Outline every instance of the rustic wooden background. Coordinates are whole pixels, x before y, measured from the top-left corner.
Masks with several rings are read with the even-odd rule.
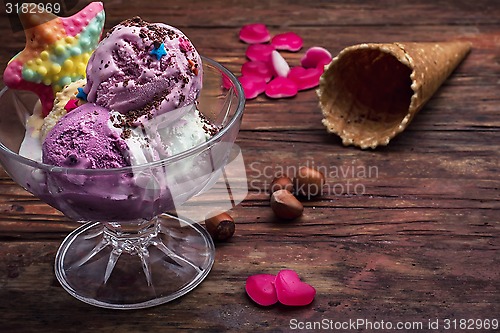
[[[250,191],[245,201],[230,212],[237,221],[236,234],[229,243],[217,244],[216,262],[207,279],[191,293],[168,304],[139,311],[115,311],[99,309],[77,301],[62,289],[53,273],[54,256],[60,242],[76,225],[13,183],[4,171],[0,169],[0,332],[167,332],[172,330],[263,332],[291,331],[290,320],[309,321],[333,320],[418,321],[453,319],[500,319],[500,194],[499,167],[500,119],[500,7],[496,0],[334,1],[241,1],[219,0],[137,1],[111,0],[106,2],[106,30],[125,18],[140,14],[146,20],[164,22],[179,27],[190,37],[201,53],[222,63],[237,74],[244,61],[245,44],[238,41],[238,30],[244,23],[265,22],[273,34],[292,30],[304,37],[304,50],[312,46],[323,46],[336,55],[343,47],[362,42],[465,40],[472,42],[472,51],[404,133],[392,141],[388,147],[367,151],[343,147],[339,139],[324,132],[314,90],[303,92],[293,99],[273,100],[261,97],[248,102],[238,143],[244,153]],[[274,218],[265,191],[274,173],[286,167],[294,168],[307,163],[334,170],[327,176],[329,195],[307,202],[304,215],[298,220],[284,223]],[[256,306],[244,293],[244,281],[250,274],[275,273],[284,268],[295,269],[303,279],[318,290],[312,305],[297,309],[278,305],[267,308]],[[3,12],[0,24],[0,71],[24,44],[23,32],[13,33]],[[336,177],[333,171],[372,167],[372,175],[352,174]],[[297,65],[304,51],[284,56],[293,65]],[[357,185],[358,193],[346,193],[348,184]],[[83,7],[86,1],[79,1],[73,12]]]

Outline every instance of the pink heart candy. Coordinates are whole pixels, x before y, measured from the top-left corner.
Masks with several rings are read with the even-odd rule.
[[[288,74],[287,78],[293,81],[297,84],[299,92],[300,91],[308,89],[313,88],[319,85],[319,81],[321,76],[323,72],[320,68],[305,68],[298,66],[292,68]]]
[[[261,61],[249,61],[245,63],[244,63],[241,68],[241,74],[244,76],[256,76],[261,77],[267,82],[268,82],[272,79],[273,75],[272,71],[268,63]]]
[[[245,286],[245,289],[249,297],[255,302],[260,305],[265,306],[269,306],[274,304],[278,302],[276,291],[274,284],[276,276],[269,274],[257,274],[247,278]]]
[[[298,92],[298,88],[296,83],[289,79],[284,77],[276,77],[268,83],[265,92],[266,96],[273,98],[280,98],[291,97],[295,96]]]
[[[270,39],[270,35],[266,25],[258,23],[249,24],[242,27],[239,33],[239,38],[243,41],[249,44],[255,44],[268,42]]]
[[[298,51],[302,48],[303,44],[303,40],[300,36],[293,32],[285,32],[287,33],[276,34],[271,40],[271,44],[275,46],[276,49],[281,50],[285,50],[294,52]]]
[[[240,76],[238,79],[240,82],[244,91],[246,99],[251,99],[255,98],[266,90],[266,81],[261,77],[249,75],[247,76]]]
[[[274,46],[273,46],[269,44],[251,44],[253,45],[249,45],[245,53],[246,57],[251,60],[254,61],[270,62],[271,60],[271,54],[273,50],[275,50]]]
[[[321,47],[312,47],[307,50],[305,54],[301,59],[301,63],[302,67],[307,68],[314,68],[323,67],[328,64],[332,61],[332,57],[331,53],[327,50]]]
[[[280,303],[291,306],[304,306],[310,304],[314,299],[316,292],[315,288],[308,284],[301,281],[297,273],[292,270],[281,270],[277,275],[275,281],[275,285],[277,297]]]

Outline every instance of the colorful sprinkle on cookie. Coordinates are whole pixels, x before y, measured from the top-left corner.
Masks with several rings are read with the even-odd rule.
[[[20,13],[20,19],[25,29],[26,41],[25,49],[11,59],[4,73],[4,81],[8,87],[15,89],[28,90],[32,91],[38,95],[42,104],[42,115],[46,116],[52,108],[55,93],[59,91],[66,85],[85,77],[86,65],[91,54],[99,42],[104,24],[105,15],[102,2],[93,2],[79,12],[69,17],[63,18],[48,12],[40,12]]]
[[[78,106],[78,100],[76,99],[70,99],[66,104],[64,107],[64,109],[68,112],[72,111],[72,110],[77,108]]]

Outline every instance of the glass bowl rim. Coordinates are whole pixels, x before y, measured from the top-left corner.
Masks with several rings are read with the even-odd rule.
[[[168,157],[160,160],[146,163],[135,166],[129,166],[117,168],[103,169],[83,169],[63,167],[56,166],[32,160],[12,151],[0,141],[0,151],[19,162],[32,167],[43,170],[56,173],[75,174],[83,174],[87,175],[91,174],[98,175],[113,173],[124,173],[147,169],[161,166],[165,166],[179,161],[183,159],[197,154],[211,147],[229,131],[241,117],[244,110],[246,100],[243,89],[239,81],[233,73],[220,63],[208,57],[201,56],[203,62],[215,68],[230,79],[232,86],[236,91],[238,98],[238,103],[237,108],[233,116],[225,126],[216,134],[206,141],[180,153]],[[0,92],[0,97],[4,95],[8,90],[12,90],[5,86]]]

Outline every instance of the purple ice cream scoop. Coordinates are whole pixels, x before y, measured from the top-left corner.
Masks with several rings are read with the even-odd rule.
[[[84,89],[88,101],[104,107],[112,111],[116,111],[127,115],[129,121],[136,125],[142,123],[158,115],[168,113],[172,118],[172,122],[190,109],[184,107],[194,103],[198,96],[202,86],[202,68],[201,57],[187,37],[179,29],[160,23],[150,23],[143,21],[139,16],[122,22],[109,31],[89,60],[87,67],[87,83]]]
[[[44,163],[63,167],[67,167],[89,169],[104,169],[124,167],[130,165],[127,143],[120,137],[121,131],[109,125],[110,119],[110,114],[108,110],[92,103],[86,103],[70,112],[60,119],[59,121],[49,133],[42,145],[42,159]]]
[[[50,173],[33,175],[27,186],[43,200],[64,212],[69,217],[78,220],[100,220],[115,221],[134,220],[152,217],[173,207],[172,197],[166,183],[166,176],[162,166],[119,170],[113,169],[130,166],[129,149],[125,141],[121,136],[121,129],[114,127],[108,110],[92,103],[86,103],[68,113],[51,129],[42,145],[43,163],[74,169],[70,171],[62,170],[54,170]],[[98,170],[80,170],[82,169],[100,169]]]

